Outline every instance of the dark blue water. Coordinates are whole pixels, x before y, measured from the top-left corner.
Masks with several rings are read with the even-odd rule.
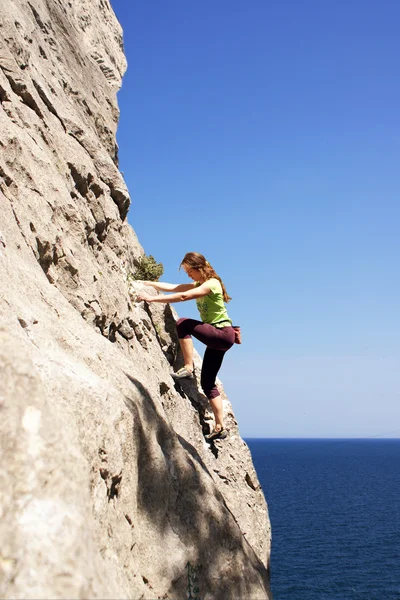
[[[400,600],[400,440],[266,440],[246,439],[269,507],[272,530],[271,584],[274,600]]]

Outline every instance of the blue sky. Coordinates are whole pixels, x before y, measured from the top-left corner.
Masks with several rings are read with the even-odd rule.
[[[112,0],[112,5],[122,25],[128,66],[118,98],[121,114],[118,136],[120,164],[133,200],[128,217],[146,251],[164,264],[164,281],[187,281],[177,268],[186,251],[202,252],[222,277],[233,300],[228,306],[232,319],[241,325],[244,342],[227,353],[221,375],[244,437],[400,437],[400,270],[400,79],[398,75],[400,3],[395,0],[301,0],[204,0],[195,3],[184,0]],[[197,316],[194,302],[176,306],[181,316]]]

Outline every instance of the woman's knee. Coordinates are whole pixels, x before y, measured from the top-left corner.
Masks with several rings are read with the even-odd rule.
[[[208,400],[211,400],[219,396],[220,394],[220,393],[216,386],[214,384],[214,387],[206,389],[203,387],[204,394],[205,394]]]
[[[181,318],[176,321],[176,326],[178,335],[178,339],[179,338],[189,337],[188,324],[188,319],[186,318]]]
[[[202,370],[200,381],[201,388],[202,388],[204,393],[209,400],[220,394],[216,386],[215,377],[211,377],[206,373]]]

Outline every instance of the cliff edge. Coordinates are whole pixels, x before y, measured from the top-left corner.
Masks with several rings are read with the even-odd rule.
[[[125,275],[135,269],[144,252],[126,218],[131,199],[119,169],[115,135],[119,114],[116,97],[126,65],[120,28],[108,0],[7,0],[0,7],[0,448],[0,597],[5,598],[89,598],[254,600],[271,598],[269,588],[270,527],[266,505],[246,443],[240,437],[232,408],[221,387],[230,437],[207,445],[203,436],[209,426],[210,410],[197,382],[176,385],[170,374],[180,361],[174,323],[176,315],[170,306],[133,304]]]

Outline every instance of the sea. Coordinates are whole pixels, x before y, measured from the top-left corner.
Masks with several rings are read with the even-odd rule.
[[[268,506],[272,529],[271,587],[274,600],[400,600],[400,439],[246,439]]]

